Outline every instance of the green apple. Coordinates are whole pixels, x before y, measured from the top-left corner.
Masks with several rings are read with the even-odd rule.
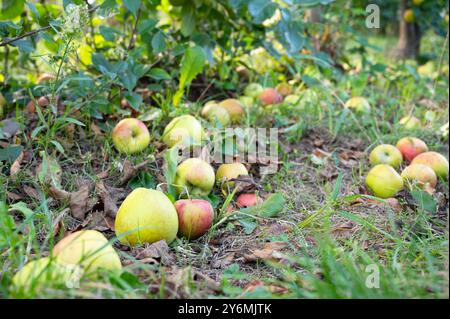
[[[425,165],[421,164],[411,164],[403,170],[401,174],[406,186],[410,189],[417,187],[425,190],[430,193],[434,193],[433,192],[437,184],[437,177],[433,169]]]
[[[201,112],[202,116],[213,122],[219,123],[222,125],[220,126],[225,126],[229,124],[230,122],[230,117],[228,111],[224,108],[217,104],[211,103],[209,103],[204,106]]]
[[[239,123],[245,114],[245,111],[243,105],[239,100],[235,99],[228,99],[221,101],[219,104],[220,106],[226,109],[229,114],[232,123]]]
[[[137,119],[133,118],[128,118],[120,121],[114,128],[112,132],[112,139],[115,146],[118,151],[122,153],[128,154],[132,154],[137,153],[142,151],[149,145],[150,141],[150,134],[145,124],[141,121]]]
[[[120,271],[122,267],[120,259],[118,255],[106,237],[101,233],[95,230],[82,230],[73,233],[65,237],[56,244],[53,249],[53,254],[56,258],[57,262],[64,264],[80,265],[87,274],[91,274],[95,272],[99,269],[105,269],[113,271]]]
[[[395,146],[388,144],[381,144],[374,148],[371,152],[369,156],[370,162],[373,165],[382,164],[386,164],[391,166],[394,168],[398,168],[402,164],[403,158],[402,153]]]
[[[422,164],[428,166],[433,169],[437,176],[444,179],[448,178],[449,172],[449,163],[447,159],[442,155],[436,152],[425,152],[418,155],[412,160],[411,164]]]
[[[33,296],[34,293],[37,293],[45,288],[63,286],[71,288],[78,283],[83,274],[83,270],[78,265],[66,265],[58,263],[49,257],[44,257],[39,259],[29,262],[13,276],[11,289],[14,294],[25,294]]]
[[[146,243],[153,243],[161,240],[165,240],[169,244],[175,239],[178,231],[178,220],[177,213],[173,204],[163,192],[155,190],[143,188],[136,188],[128,195],[121,205],[117,213],[115,221],[115,228],[116,234],[121,243],[133,246]]]
[[[420,128],[421,124],[420,120],[417,118],[413,116],[407,116],[400,119],[399,124],[403,126],[405,129],[410,130],[414,130]]]
[[[428,151],[428,148],[425,142],[417,138],[413,137],[404,137],[397,142],[396,146],[400,151],[402,153],[403,157],[406,161],[411,162],[414,158],[420,154]]]
[[[404,188],[403,180],[401,176],[391,166],[384,164],[378,164],[370,170],[366,178],[366,184],[368,188],[372,191],[375,196],[382,198],[389,198],[394,196],[400,191]]]
[[[256,99],[263,90],[263,88],[260,84],[256,83],[251,83],[247,85],[244,90],[244,95],[251,98]]]
[[[169,147],[173,147],[175,145],[183,145],[185,146],[193,144],[197,144],[201,142],[204,135],[204,132],[201,124],[196,118],[191,115],[183,115],[173,119],[165,128],[163,134],[162,139],[165,144]]]
[[[209,201],[200,199],[189,199],[185,200],[179,200],[174,204],[178,214],[179,226],[179,235],[189,239],[195,239],[202,236],[204,234],[211,228],[214,217],[214,211],[212,206]]]
[[[356,96],[351,98],[345,103],[345,107],[350,109],[354,109],[355,111],[359,113],[366,114],[370,113],[371,109],[371,107],[367,99],[363,97]]]
[[[241,163],[230,163],[228,164],[221,164],[217,170],[216,174],[216,178],[217,182],[221,185],[223,190],[226,191],[231,188],[236,184],[230,180],[237,179],[240,175],[245,176],[249,175],[247,168]]]
[[[178,194],[183,196],[187,195],[195,197],[200,197],[207,196],[213,188],[215,183],[215,177],[214,170],[210,164],[198,158],[189,158],[182,162],[177,168],[174,183]]]
[[[247,96],[241,96],[240,98],[239,96],[239,101],[246,107],[248,108],[253,107],[255,103],[255,99],[251,97]]]

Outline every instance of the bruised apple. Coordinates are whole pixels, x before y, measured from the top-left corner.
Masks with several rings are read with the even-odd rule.
[[[146,243],[153,243],[164,239],[168,244],[174,240],[178,231],[178,220],[177,213],[173,204],[165,194],[161,191],[143,188],[135,188],[126,198],[121,205],[117,213],[115,221],[115,228],[116,234],[121,243],[133,246]]]
[[[200,199],[184,199],[176,201],[174,205],[178,215],[179,227],[178,234],[188,239],[195,239],[206,233],[212,225],[214,217],[214,211],[212,206],[209,201]]]
[[[431,193],[433,192],[437,184],[437,177],[433,169],[425,165],[421,164],[411,164],[402,171],[401,175],[406,185],[410,189],[417,187],[423,189]]]
[[[442,155],[436,152],[426,152],[420,154],[414,158],[411,164],[422,164],[428,166],[433,169],[437,176],[444,179],[448,178],[449,172],[449,163],[447,159]]]
[[[428,148],[425,142],[417,138],[413,137],[406,137],[401,139],[397,142],[396,146],[400,151],[402,153],[403,157],[406,161],[411,162],[414,158],[420,154],[428,151]]]
[[[264,106],[281,103],[283,101],[283,97],[279,94],[277,90],[273,88],[265,88],[259,95],[259,99]]]

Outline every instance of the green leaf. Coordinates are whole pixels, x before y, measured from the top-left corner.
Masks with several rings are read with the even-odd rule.
[[[18,211],[22,213],[25,217],[27,219],[31,219],[31,218],[34,214],[34,212],[30,209],[28,208],[26,203],[22,202],[20,202],[10,205],[9,211]]]
[[[240,209],[240,212],[248,214],[258,215],[264,217],[276,217],[280,211],[282,211],[285,205],[285,199],[281,193],[276,193],[270,195],[263,203],[253,206],[246,208]]]
[[[123,3],[126,8],[136,17],[138,11],[141,4],[141,1],[139,0],[123,0]]]
[[[0,14],[0,20],[10,20],[15,18],[21,14],[23,12],[24,8],[25,0],[3,0],[2,2],[2,6]]]
[[[128,188],[129,186],[132,190],[137,188],[142,187],[150,189],[155,189],[157,185],[155,178],[150,174],[146,172],[141,172],[136,176],[128,183]]]
[[[173,101],[174,105],[177,106],[181,100],[184,93],[185,87],[188,86],[197,75],[202,72],[205,64],[206,57],[202,48],[197,46],[188,48],[185,53],[181,62],[181,67],[179,84],[179,88],[174,96]]]
[[[170,80],[171,78],[171,76],[164,70],[160,68],[152,68],[148,74],[148,75],[155,80]]]
[[[155,53],[159,53],[165,50],[166,46],[166,44],[165,37],[162,31],[158,31],[153,37],[151,43],[152,47],[155,52]]]
[[[14,145],[12,146],[8,146],[5,148],[0,149],[0,161],[6,161],[11,163],[15,161],[18,156],[20,155],[23,150],[23,147],[19,145]]]
[[[189,4],[190,5],[187,5],[183,6],[182,13],[182,17],[181,30],[180,30],[183,36],[190,36],[194,32],[196,24],[196,20],[193,6]]]
[[[256,228],[258,225],[258,223],[254,221],[255,220],[248,218],[243,219],[239,220],[239,223],[243,226],[244,230],[244,232],[246,235],[250,235]]]
[[[253,18],[253,22],[258,24],[269,18],[271,18],[274,14],[278,6],[270,0],[251,0],[248,5],[248,9]]]
[[[140,105],[142,104],[142,96],[139,94],[132,92],[131,94],[127,94],[125,95],[125,99],[129,102],[131,107],[137,111],[141,110],[140,109]]]
[[[58,141],[54,140],[49,141],[54,145],[59,152],[63,154],[65,153],[63,146],[58,142]]]
[[[177,146],[175,146],[165,152],[164,156],[165,164],[165,168],[164,175],[166,179],[166,183],[168,184],[168,190],[169,194],[175,198],[176,198],[176,191],[174,186],[173,186],[176,174],[176,169],[178,165],[178,154],[179,150]]]
[[[412,190],[410,193],[414,200],[416,205],[421,209],[434,214],[435,213],[437,212],[437,204],[432,195],[428,194],[428,193],[421,190]]]

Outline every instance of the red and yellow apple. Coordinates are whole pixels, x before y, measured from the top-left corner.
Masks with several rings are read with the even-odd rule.
[[[397,142],[396,146],[402,154],[404,159],[409,162],[411,162],[416,156],[420,154],[428,151],[428,148],[425,142],[417,138],[413,137],[406,137],[401,139]]]
[[[38,106],[42,108],[48,106],[50,103],[46,96],[40,96],[36,101],[38,105]],[[27,105],[26,107],[28,112],[32,113],[36,113],[36,106],[34,101],[32,99]]]
[[[398,168],[402,164],[403,158],[402,154],[395,146],[388,144],[381,144],[374,148],[371,152],[369,156],[370,162],[373,165],[382,164],[386,164],[391,166],[394,168]]]
[[[241,208],[249,207],[254,206],[263,202],[263,201],[257,194],[253,193],[242,193],[237,197],[236,202],[238,207]]]
[[[242,103],[239,100],[235,99],[228,99],[221,101],[219,104],[220,106],[226,109],[229,114],[232,123],[239,123],[245,114],[245,110]]]
[[[366,178],[366,185],[372,192],[376,196],[382,198],[389,198],[394,196],[400,191],[404,188],[403,180],[401,176],[391,166],[384,164],[378,164],[370,170]]]
[[[56,244],[53,249],[53,254],[58,262],[62,264],[69,264],[82,266],[84,272],[90,274],[101,268],[119,272],[122,268],[120,258],[106,237],[101,233],[95,230],[82,230],[73,233],[65,237]]]
[[[145,243],[153,243],[164,239],[168,244],[175,239],[178,231],[178,216],[173,204],[167,196],[161,191],[143,188],[136,188],[129,194],[121,205],[117,213],[115,221],[115,232],[121,243],[133,246]]]
[[[201,124],[196,118],[191,115],[183,115],[173,119],[165,128],[163,134],[162,139],[165,144],[170,147],[181,144],[186,146],[193,144],[197,144],[201,142],[204,135],[204,132]]]
[[[120,121],[114,128],[112,132],[112,140],[117,150],[122,153],[128,154],[132,154],[137,153],[142,151],[149,145],[150,141],[150,134],[145,124],[141,121],[137,119],[133,118],[128,118]]]
[[[214,170],[210,164],[203,160],[198,158],[189,158],[182,162],[177,168],[174,183],[178,194],[184,196],[189,196],[198,197],[207,196],[213,188],[215,183],[215,177]]]
[[[214,217],[214,211],[212,206],[209,201],[200,199],[186,199],[184,200],[178,200],[174,205],[178,215],[179,225],[178,234],[188,239],[195,239],[203,235],[211,228]]]
[[[278,104],[282,102],[283,101],[283,97],[279,94],[277,90],[273,88],[266,88],[260,93],[258,99],[259,97],[260,102],[265,106],[269,105]]]
[[[433,169],[437,176],[444,179],[448,178],[449,172],[449,163],[447,159],[442,155],[436,152],[426,152],[420,154],[414,158],[411,164],[422,164],[428,166]]]
[[[431,193],[433,192],[437,184],[437,177],[433,169],[425,165],[421,164],[411,164],[402,171],[401,175],[405,184],[410,190],[416,187],[423,189]]]

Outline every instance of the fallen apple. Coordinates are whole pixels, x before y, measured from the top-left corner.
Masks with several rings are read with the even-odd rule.
[[[83,271],[78,265],[65,265],[57,262],[49,257],[45,257],[28,262],[27,264],[16,273],[12,279],[12,290],[16,293],[24,293],[37,292],[42,289],[50,287],[64,286],[68,288],[72,288],[77,285],[80,279],[83,275]]]
[[[47,73],[43,73],[38,77],[37,81],[38,83],[42,83],[52,81],[56,79],[56,76],[52,74]]]
[[[242,96],[238,98],[240,99],[239,100],[245,107],[249,108],[253,106],[254,106],[255,102],[254,98],[247,96]]]
[[[175,202],[175,206],[178,216],[179,223],[178,234],[188,239],[196,239],[203,235],[209,230],[212,225],[214,217],[214,211],[212,206],[209,201],[200,199],[187,199],[185,200],[179,200]]]
[[[357,96],[353,97],[348,100],[347,101],[344,106],[350,109],[354,109],[356,112],[366,114],[370,113],[371,109],[371,107],[367,99],[363,97]]]
[[[235,179],[242,175],[245,176],[249,175],[247,168],[241,163],[230,163],[228,164],[221,164],[217,170],[216,174],[216,178],[217,182],[221,185],[223,190],[226,190],[230,188],[234,187],[235,183],[231,180]]]
[[[420,120],[417,118],[413,116],[407,116],[405,117],[404,117],[399,120],[399,124],[408,130],[414,130],[420,128],[421,124]]]
[[[402,164],[403,158],[402,153],[395,146],[388,144],[381,144],[374,148],[370,153],[369,158],[371,165],[384,164],[390,165],[394,168],[398,168]]]
[[[277,85],[276,89],[277,91],[280,95],[285,97],[291,94],[293,90],[292,87],[292,86],[287,83],[281,83]]]
[[[286,96],[284,100],[285,103],[292,105],[298,104],[300,101],[300,97],[297,95],[292,94],[287,96]]]
[[[428,166],[433,169],[437,176],[444,179],[448,178],[449,172],[449,163],[447,159],[442,155],[436,152],[424,152],[415,157],[410,164],[422,164]]]
[[[42,108],[43,108],[47,106],[51,104],[47,98],[48,97],[43,96],[41,97],[39,97],[36,101],[39,107]],[[36,106],[34,101],[32,99],[27,105],[26,107],[28,112],[32,113],[36,113]]]
[[[259,97],[260,102],[265,106],[269,105],[278,104],[282,102],[283,101],[283,97],[279,94],[277,90],[273,88],[266,88],[260,93],[258,99]]]
[[[193,144],[197,144],[201,142],[204,135],[203,129],[201,124],[196,118],[191,115],[183,115],[173,119],[169,123],[165,128],[163,134],[162,139],[165,144],[169,147],[173,147],[174,145],[181,144],[185,146]]]
[[[210,164],[198,158],[189,158],[182,162],[177,168],[174,182],[178,195],[198,197],[206,196],[210,193],[214,186],[215,178],[214,170]]]
[[[224,108],[217,104],[215,104],[209,103],[204,106],[201,112],[202,116],[213,122],[217,122],[224,126],[228,125],[230,122],[230,117],[228,111]]]
[[[374,195],[381,198],[389,198],[395,196],[398,192],[402,190],[404,186],[402,177],[391,166],[384,164],[378,164],[370,170],[366,178],[366,183],[367,187],[371,190]]]
[[[263,201],[257,194],[253,193],[243,193],[238,196],[236,200],[237,206],[240,208],[242,208],[254,206],[263,202]]]
[[[153,243],[164,239],[168,244],[174,240],[178,231],[178,218],[177,213],[173,204],[165,194],[161,191],[143,188],[136,188],[128,195],[121,205],[117,213],[115,221],[115,228],[116,234],[121,243],[133,246],[146,243]]]
[[[112,132],[112,140],[117,150],[122,153],[128,154],[132,154],[137,153],[142,151],[149,145],[150,141],[150,134],[145,124],[141,121],[137,119],[133,118],[129,118],[125,119],[122,119],[114,128]]]
[[[258,97],[261,92],[263,91],[263,87],[260,84],[256,83],[251,83],[247,85],[244,90],[244,95],[250,97],[254,99]]]
[[[397,142],[396,146],[400,151],[402,153],[403,157],[406,161],[411,162],[416,156],[420,154],[428,151],[428,148],[425,142],[417,138],[413,137],[406,137],[401,139]]]
[[[437,177],[433,169],[425,165],[421,164],[411,164],[402,171],[401,176],[403,179],[406,186],[410,189],[417,187],[421,189],[425,190],[432,194],[437,184]]]
[[[245,110],[242,104],[239,100],[235,99],[228,99],[221,101],[219,104],[220,106],[226,109],[229,114],[232,123],[236,123],[240,122],[242,118],[245,114]]]
[[[83,230],[72,233],[60,240],[53,248],[53,254],[56,258],[57,262],[64,264],[71,264],[81,266],[86,274],[91,274],[100,269],[105,269],[113,271],[120,271],[122,268],[121,262],[119,256],[103,234],[95,230]]]

